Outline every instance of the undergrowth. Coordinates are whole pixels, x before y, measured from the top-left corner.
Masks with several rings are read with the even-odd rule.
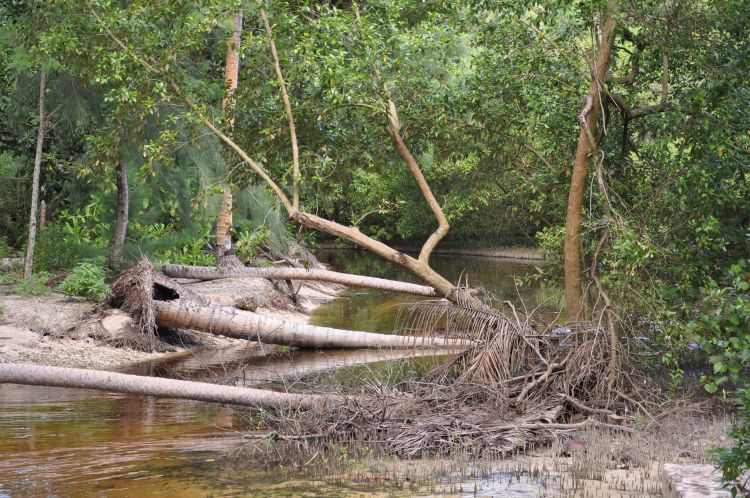
[[[10,287],[10,292],[16,294],[27,296],[38,297],[46,296],[50,295],[50,289],[46,286],[46,282],[53,276],[51,273],[43,271],[33,273],[32,278],[27,280],[22,278],[16,281],[14,285]]]
[[[89,260],[77,264],[73,271],[63,280],[59,287],[61,291],[69,295],[95,301],[102,301],[108,298],[111,292],[109,286],[105,281],[107,272],[103,265],[103,261],[99,260]]]

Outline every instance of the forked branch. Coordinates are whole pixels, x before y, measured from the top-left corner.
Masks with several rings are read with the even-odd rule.
[[[419,166],[406,145],[400,133],[401,125],[398,116],[395,104],[392,100],[388,100],[387,115],[388,119],[387,130],[393,141],[396,149],[407,164],[417,182],[423,196],[437,219],[439,226],[427,239],[421,249],[418,259],[422,264],[429,264],[429,258],[432,252],[437,245],[447,234],[450,228],[447,220],[440,205],[434,196]]]

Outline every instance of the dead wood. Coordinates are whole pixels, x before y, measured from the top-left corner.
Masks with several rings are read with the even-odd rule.
[[[474,344],[471,340],[446,335],[442,337],[431,336],[427,337],[380,334],[322,327],[287,321],[233,308],[208,303],[205,299],[156,271],[147,259],[143,258],[139,263],[122,274],[112,285],[113,296],[112,304],[131,314],[135,320],[137,329],[155,345],[157,326],[178,329],[191,329],[274,344],[305,348],[411,348],[434,347],[463,349]]]
[[[298,394],[280,393],[272,391],[162,378],[149,377],[105,371],[22,364],[0,363],[0,384],[5,383],[86,389],[92,389],[104,391],[223,403],[260,408],[271,408],[289,410],[309,409],[320,403],[333,399],[322,396]]]
[[[253,268],[249,267],[231,268],[217,268],[167,264],[162,267],[164,274],[173,278],[185,278],[205,280],[210,280],[226,278],[239,278],[243,277],[285,280],[294,280],[317,281],[335,283],[355,287],[362,287],[434,297],[438,295],[434,288],[422,285],[373,277],[363,276],[318,269],[292,268]]]

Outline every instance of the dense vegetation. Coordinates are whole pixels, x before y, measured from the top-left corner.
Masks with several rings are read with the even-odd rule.
[[[561,279],[573,170],[584,160],[583,216],[575,268],[583,273],[583,294],[572,298],[611,314],[624,332],[652,336],[678,387],[688,342],[698,346],[712,369],[702,378],[707,391],[738,399],[743,418],[733,434],[738,445],[721,456],[728,479],[748,468],[750,413],[747,378],[750,349],[750,114],[750,41],[750,4],[741,0],[604,2],[590,1],[285,2],[191,1],[60,0],[53,2],[16,0],[0,5],[0,257],[23,251],[28,239],[37,130],[43,124],[39,196],[47,208],[34,253],[37,278],[16,283],[36,293],[45,273],[74,268],[62,290],[87,297],[104,298],[102,262],[115,241],[119,191],[129,183],[129,219],[124,232],[124,260],[146,253],[156,260],[194,264],[214,264],[215,226],[224,184],[233,190],[234,251],[247,262],[264,248],[282,252],[295,238],[312,244],[316,234],[288,221],[280,198],[206,123],[225,133],[269,173],[288,197],[298,182],[300,209],[358,229],[375,240],[406,244],[426,238],[435,230],[436,220],[394,143],[388,104],[398,107],[398,129],[452,227],[443,244],[464,245],[538,244],[550,262],[541,278]],[[225,59],[239,9],[244,10],[237,89],[227,93]],[[288,98],[287,107],[269,46],[273,39]],[[289,110],[296,126],[296,141],[290,141]],[[40,87],[46,100],[40,114]],[[587,94],[594,97],[586,115]]]

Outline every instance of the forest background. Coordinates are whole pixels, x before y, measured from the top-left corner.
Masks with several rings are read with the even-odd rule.
[[[741,0],[582,1],[449,1],[295,2],[68,0],[53,1],[11,0],[0,3],[0,258],[26,252],[31,225],[38,224],[33,276],[15,283],[20,292],[40,292],[50,275],[75,268],[96,280],[144,253],[161,262],[214,265],[219,225],[227,227],[233,252],[248,262],[264,247],[282,253],[298,240],[314,247],[318,233],[297,224],[277,192],[219,134],[243,148],[298,210],[353,227],[376,241],[406,246],[429,237],[436,229],[434,209],[426,202],[397,143],[406,144],[451,227],[441,244],[466,248],[515,244],[539,246],[549,262],[537,277],[565,286],[569,312],[581,319],[605,289],[621,329],[652,337],[677,390],[686,364],[697,359],[709,365],[701,381],[707,391],[736,400],[744,417],[733,432],[735,447],[722,455],[726,477],[741,473],[750,459],[750,392],[746,383],[750,349],[750,163],[749,4]],[[233,49],[240,63],[234,88],[229,88],[225,65]],[[107,288],[83,280],[82,292],[104,298]],[[578,271],[578,289],[568,287]]]

